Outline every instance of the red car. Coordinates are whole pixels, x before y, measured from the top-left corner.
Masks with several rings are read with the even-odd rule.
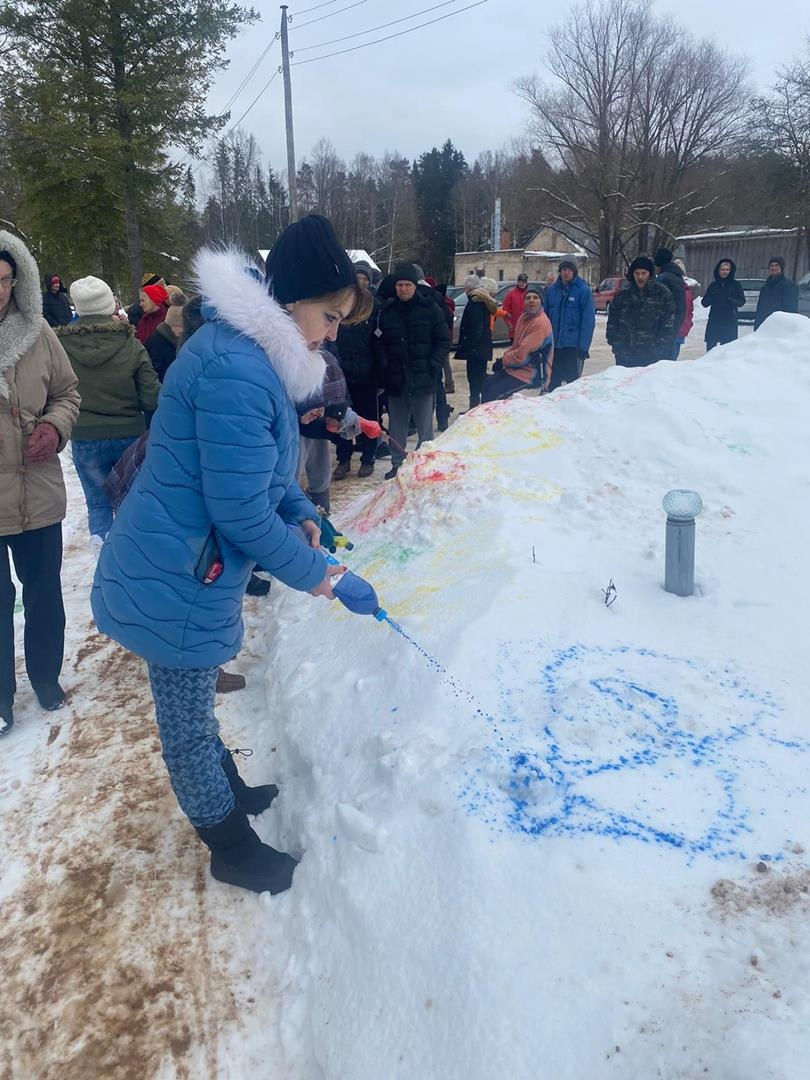
[[[611,303],[622,286],[625,279],[619,276],[605,278],[598,286],[593,289],[595,307],[597,311],[607,312]]]

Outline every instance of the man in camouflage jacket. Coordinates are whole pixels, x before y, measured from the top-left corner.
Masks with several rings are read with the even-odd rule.
[[[613,351],[617,365],[631,367],[646,366],[671,356],[676,335],[674,300],[669,288],[653,279],[654,267],[652,259],[643,255],[634,259],[627,271],[627,281],[611,303],[608,315],[607,340]]]

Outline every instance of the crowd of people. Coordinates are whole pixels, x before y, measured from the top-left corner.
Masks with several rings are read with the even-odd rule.
[[[272,783],[249,789],[220,737],[214,710],[216,692],[244,686],[244,678],[222,671],[242,646],[242,600],[246,591],[267,592],[267,575],[297,590],[333,600],[331,579],[343,569],[328,563],[321,548],[331,481],[348,477],[354,453],[360,454],[359,476],[371,476],[380,455],[391,454],[385,478],[392,481],[404,461],[411,424],[420,444],[448,425],[454,309],[445,289],[413,263],[402,263],[376,283],[372,266],[352,263],[327,220],[315,213],[289,226],[272,247],[263,276],[234,252],[203,250],[196,256],[194,289],[187,292],[151,273],[143,276],[138,303],[124,311],[109,284],[94,275],[73,280],[68,293],[60,275],[46,274],[43,293],[36,261],[19,237],[0,230],[0,727],[0,735],[11,731],[16,688],[13,585],[8,554],[23,587],[25,668],[42,709],[61,708],[65,621],[61,590],[62,528],[67,498],[58,454],[69,444],[86,502],[90,545],[98,560],[90,600],[98,629],[146,661],[165,764],[180,806],[210,852],[213,877],[255,891],[281,892],[290,886],[297,861],[261,842],[246,817],[266,810],[279,791]],[[573,260],[564,259],[542,295],[522,274],[503,302],[510,344],[493,364],[494,281],[475,273],[463,281],[467,297],[454,356],[466,362],[470,409],[531,387],[548,393],[581,377],[596,327],[593,296]],[[693,299],[681,264],[664,248],[633,260],[607,319],[607,337],[618,365],[641,366],[675,358],[691,326]],[[737,337],[737,310],[745,301],[732,259],[722,259],[701,302],[710,310],[705,337],[708,349]],[[796,310],[795,284],[784,277],[784,261],[775,257],[760,296],[756,326],[775,310]]]

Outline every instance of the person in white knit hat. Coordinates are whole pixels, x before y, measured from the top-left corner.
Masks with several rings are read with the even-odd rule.
[[[124,451],[146,430],[147,422],[156,408],[160,384],[145,349],[135,337],[132,327],[113,317],[118,307],[112,291],[103,280],[89,275],[72,283],[70,293],[78,319],[59,330],[59,337],[78,379],[81,402],[79,418],[72,432],[71,444],[74,463],[86,498],[91,548],[97,553],[112,524],[113,508],[103,489],[104,482]]]

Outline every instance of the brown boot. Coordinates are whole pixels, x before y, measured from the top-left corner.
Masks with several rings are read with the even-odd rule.
[[[244,689],[246,685],[246,680],[243,675],[235,673],[229,673],[220,667],[218,674],[216,684],[216,693],[227,693]]]
[[[333,473],[332,479],[336,481],[344,479],[350,473],[351,462],[350,461],[339,461],[336,466]]]

